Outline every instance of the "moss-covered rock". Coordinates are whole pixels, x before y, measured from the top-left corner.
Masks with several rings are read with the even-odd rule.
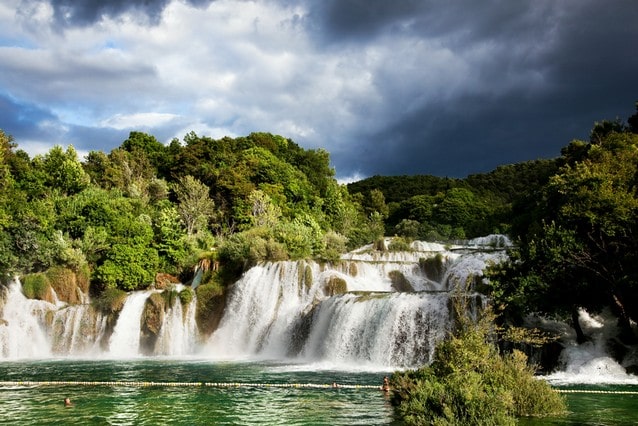
[[[299,261],[297,271],[298,269],[298,282],[299,294],[309,291],[313,284],[313,274],[312,267],[308,264],[303,261]]]
[[[444,257],[439,253],[436,256],[428,258],[423,258],[419,259],[419,264],[421,269],[425,274],[427,278],[433,281],[437,282],[441,282],[445,273]]]
[[[329,296],[333,296],[338,294],[342,294],[347,292],[347,284],[346,280],[340,277],[333,275],[326,280],[324,284],[324,293]]]
[[[93,299],[93,304],[98,310],[107,315],[119,313],[123,307],[127,297],[127,293],[122,290],[115,288],[108,288],[97,297]]]
[[[226,292],[222,286],[215,282],[209,282],[196,288],[195,292],[197,297],[197,302],[196,321],[199,329],[204,335],[209,335],[217,329],[223,315],[226,304]]]
[[[166,307],[165,297],[160,293],[152,293],[146,300],[142,314],[140,332],[140,351],[146,355],[153,355],[155,347],[164,319]]]
[[[193,298],[195,293],[194,292],[190,287],[185,287],[179,294],[179,298],[182,305],[185,306],[190,304]]]
[[[180,283],[180,279],[172,275],[164,273],[157,273],[155,277],[154,284],[155,288],[163,290],[175,285]]]
[[[389,277],[392,283],[391,285],[394,290],[398,292],[410,292],[414,291],[412,284],[407,279],[404,274],[397,270],[389,271]]]
[[[356,263],[354,262],[350,262],[348,266],[348,272],[352,277],[356,277],[358,274],[358,268]]]
[[[46,301],[50,303],[55,303],[55,296],[49,280],[46,274],[42,273],[27,274],[21,279],[23,292],[27,298]]]
[[[48,279],[59,300],[71,304],[75,304],[82,303],[84,299],[82,292],[78,285],[77,274],[71,269],[63,267],[52,267],[45,273]]]

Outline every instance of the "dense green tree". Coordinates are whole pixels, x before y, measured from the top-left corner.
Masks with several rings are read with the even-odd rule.
[[[192,235],[199,229],[205,227],[210,219],[214,217],[215,213],[215,206],[214,202],[209,195],[209,188],[204,184],[191,176],[186,176],[179,180],[175,190],[178,200],[178,211],[186,227],[187,234]]]
[[[634,340],[629,322],[638,320],[638,313],[633,302],[638,296],[638,199],[637,193],[638,159],[638,134],[612,131],[587,144],[573,143],[564,151],[563,166],[528,208],[532,210],[526,227],[520,226],[521,244],[509,266],[492,277],[495,295],[508,303],[512,311],[523,310],[526,304],[533,310],[550,314],[571,313],[576,328],[580,335],[575,309],[582,308],[595,313],[605,306],[611,307],[618,316],[626,338]]]
[[[52,189],[57,190],[66,195],[72,195],[81,191],[87,187],[89,183],[89,177],[84,170],[82,165],[73,146],[69,145],[65,151],[59,146],[55,146],[43,157],[42,161],[38,163],[44,172],[47,186]]]

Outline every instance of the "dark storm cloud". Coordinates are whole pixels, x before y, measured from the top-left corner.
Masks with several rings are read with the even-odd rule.
[[[164,9],[170,2],[170,0],[61,0],[49,0],[53,9],[55,22],[60,25],[65,26],[85,26],[90,25],[99,21],[104,17],[116,18],[124,13],[131,12],[138,12],[148,19],[150,23],[156,24],[159,20]],[[213,0],[187,0],[187,3],[197,6],[204,5]]]
[[[164,142],[193,130],[202,135],[243,135],[253,131],[270,131],[289,137],[306,148],[326,148],[340,177],[400,174],[430,174],[459,177],[492,170],[498,165],[556,156],[572,138],[587,138],[594,121],[632,115],[638,96],[638,0],[538,0],[527,2],[504,0],[467,1],[403,0],[261,0],[136,0],[130,1],[12,0],[17,10],[15,23],[6,12],[0,34],[7,41],[22,30],[25,42],[0,45],[0,88],[12,97],[0,98],[1,125],[19,141],[24,138],[42,146],[49,142],[72,143],[78,150],[109,149],[119,145],[131,129],[146,131]],[[82,27],[82,31],[55,31],[74,27]],[[162,13],[170,5],[171,14]]]
[[[325,40],[358,43],[370,37],[384,35],[388,37],[399,31],[439,43],[461,57],[468,57],[485,48],[490,56],[477,58],[471,62],[475,85],[452,93],[444,98],[427,98],[413,111],[403,115],[385,129],[372,134],[361,132],[359,140],[366,142],[353,145],[358,161],[356,168],[363,176],[374,174],[427,174],[459,176],[491,170],[499,165],[540,158],[555,157],[572,138],[586,138],[593,123],[603,119],[626,118],[633,113],[634,102],[638,100],[638,2],[626,0],[602,4],[593,1],[539,2],[492,1],[488,4],[469,2],[446,2],[445,6],[437,7],[431,2],[399,2],[400,6],[393,9],[390,2],[334,1],[328,3],[322,16],[322,28],[332,32]],[[399,84],[378,74],[377,81],[391,97],[392,87]],[[334,159],[338,171],[353,168],[346,160]],[[419,94],[416,90],[413,95],[416,100]]]

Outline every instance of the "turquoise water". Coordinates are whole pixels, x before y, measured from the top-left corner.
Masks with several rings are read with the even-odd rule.
[[[0,385],[0,424],[129,425],[399,425],[386,395],[377,389],[256,387],[166,386],[90,385]],[[25,381],[81,381],[223,383],[268,383],[275,384],[300,383],[358,385],[380,385],[384,373],[329,371],[288,364],[247,362],[217,362],[197,360],[173,360],[156,358],[151,360],[55,360],[0,363],[0,381],[12,382]],[[621,426],[638,424],[638,395],[598,394],[567,394],[570,414],[561,418],[521,419],[520,424],[529,426],[548,425],[610,425]],[[588,389],[623,390],[638,391],[638,386],[593,387]],[[66,397],[72,398],[73,407],[65,407],[62,400]]]
[[[0,424],[151,425],[174,424],[193,425],[394,425],[393,411],[385,394],[377,389],[318,388],[266,388],[244,387],[219,388],[204,386],[154,386],[150,387],[128,386],[66,386],[39,385],[35,386],[0,386]],[[138,361],[70,361],[10,362],[0,363],[0,381],[124,381],[185,382],[282,383],[351,384],[380,385],[383,373],[349,373],[330,371],[315,372],[301,371],[298,366],[262,363],[218,363],[199,361],[142,360]],[[64,407],[63,399],[68,396],[73,401],[73,407]]]
[[[569,412],[568,415],[557,418],[529,419],[520,419],[519,424],[523,426],[538,426],[542,425],[553,426],[579,425],[586,426],[633,426],[638,425],[638,394],[631,395],[612,393],[569,393],[565,395]],[[638,393],[638,385],[573,385],[568,387],[558,387],[565,389],[578,389],[605,392],[609,391],[630,392]]]

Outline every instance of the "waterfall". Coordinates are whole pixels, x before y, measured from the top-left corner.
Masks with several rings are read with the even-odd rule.
[[[13,280],[8,287],[4,305],[2,311],[2,318],[0,322],[0,356],[4,359],[35,358],[42,358],[51,356],[50,344],[44,324],[46,313],[56,308],[53,304],[43,301],[28,299],[22,293],[20,284],[17,280]]]
[[[250,269],[230,290],[227,307],[219,327],[211,336],[204,350],[205,355],[221,358],[297,359],[301,361],[334,363],[342,366],[363,365],[393,367],[411,367],[431,361],[435,344],[442,339],[450,326],[449,297],[460,281],[467,285],[476,276],[480,275],[487,262],[500,259],[501,253],[452,252],[437,244],[420,244],[413,251],[400,253],[371,251],[369,247],[345,255],[337,265],[330,267],[312,262],[286,262],[266,263]],[[420,259],[431,259],[440,256],[443,281],[434,281],[420,265]]]
[[[79,305],[73,305],[62,308],[55,312],[51,328],[53,337],[52,350],[55,354],[66,355],[86,355],[95,354],[100,352],[99,344],[102,339],[106,329],[107,317],[97,312],[88,304],[83,304]]]
[[[319,305],[312,317],[312,329],[301,352],[302,357],[310,361],[326,361],[337,364],[383,366],[405,367],[424,364],[431,361],[436,343],[443,338],[450,323],[447,293],[387,293],[347,294],[330,298]]]
[[[450,292],[459,287],[470,291],[488,262],[502,260],[505,252],[494,249],[510,243],[498,236],[491,236],[465,245],[445,246],[438,243],[414,242],[407,252],[377,251],[370,245],[346,254],[333,265],[311,261],[285,261],[260,264],[245,272],[241,278],[227,289],[224,309],[217,329],[202,341],[195,319],[197,304],[195,296],[186,304],[174,296],[186,288],[181,284],[170,288],[163,299],[151,295],[161,290],[136,291],[129,293],[117,318],[101,313],[86,300],[76,305],[30,300],[25,297],[17,280],[7,287],[0,310],[0,357],[8,359],[59,356],[104,356],[120,358],[137,357],[143,354],[155,356],[176,356],[195,355],[219,359],[252,358],[330,364],[338,367],[364,366],[390,368],[412,367],[430,362],[435,345],[447,334],[451,321],[449,309]]]
[[[146,300],[154,291],[141,291],[131,293],[127,298],[125,303],[120,313],[109,342],[109,355],[116,357],[134,357],[139,356],[140,338],[140,327],[141,317]]]
[[[549,382],[558,385],[562,385],[574,383],[584,383],[595,384],[599,383],[614,384],[625,384],[638,385],[638,376],[626,373],[625,366],[636,365],[638,360],[638,351],[635,347],[631,349],[624,348],[625,353],[623,362],[619,363],[610,356],[610,343],[615,342],[617,348],[621,346],[614,337],[618,335],[617,324],[617,318],[606,309],[598,315],[591,315],[580,309],[579,318],[584,333],[592,339],[582,344],[576,344],[573,328],[563,326],[563,340],[566,347],[561,353],[558,370],[547,376]]]
[[[167,311],[164,317],[159,335],[155,347],[155,355],[168,355],[175,356],[192,354],[195,350],[195,345],[197,341],[198,332],[195,319],[196,301],[194,297],[189,304],[184,307],[179,300]],[[184,286],[177,286],[177,292],[181,291]]]

